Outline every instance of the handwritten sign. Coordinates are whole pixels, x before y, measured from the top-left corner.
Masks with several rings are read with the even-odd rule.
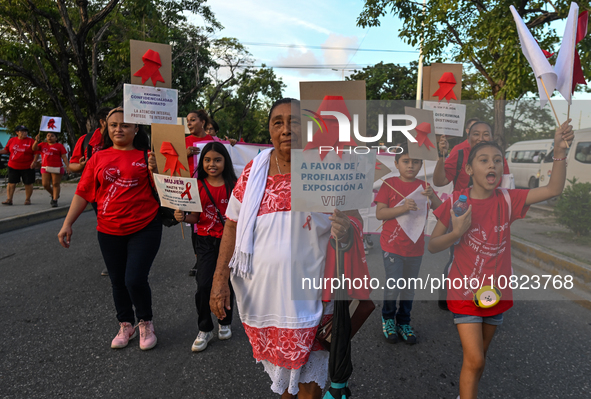
[[[433,111],[435,133],[439,135],[453,136],[462,137],[464,133],[464,127],[466,111],[466,106],[461,104],[454,103],[423,101],[423,109]]]
[[[291,165],[292,189],[292,211],[315,212],[332,212],[336,208],[343,211],[370,207],[373,197],[372,193],[376,160],[376,154],[374,149],[367,154],[343,153],[341,158],[333,151],[328,152],[325,158],[321,160],[318,151],[292,150]]]
[[[178,91],[173,89],[136,85],[124,84],[124,121],[128,123],[133,123],[145,125],[151,125],[152,123],[167,124],[177,124],[178,102]]]
[[[158,174],[154,174],[154,182],[159,195],[162,206],[173,209],[177,209],[188,212],[201,212],[202,210],[199,194],[197,179],[191,178],[173,176],[173,177]]]

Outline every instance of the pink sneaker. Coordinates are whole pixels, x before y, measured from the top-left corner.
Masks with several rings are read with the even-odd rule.
[[[142,319],[138,325],[140,332],[140,350],[148,350],[153,348],[157,344],[157,339],[154,333],[153,321],[144,321]]]
[[[120,322],[120,329],[118,333],[114,339],[113,339],[111,344],[111,348],[117,349],[127,347],[129,340],[135,338],[137,334],[135,328],[130,323],[126,322]]]

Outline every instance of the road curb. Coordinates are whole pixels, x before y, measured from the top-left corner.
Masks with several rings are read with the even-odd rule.
[[[7,218],[0,220],[0,234],[23,228],[57,219],[64,218],[67,214],[69,210],[69,205],[57,208],[39,211],[27,214]],[[85,208],[84,212],[91,210],[93,208],[89,205]]]
[[[591,290],[591,266],[578,261],[563,255],[552,252],[538,245],[512,235],[511,239],[512,255],[523,261],[554,274],[569,274],[576,278],[579,283]]]

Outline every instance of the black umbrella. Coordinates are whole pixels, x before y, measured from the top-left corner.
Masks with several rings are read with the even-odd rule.
[[[351,397],[351,392],[348,386],[348,382],[353,370],[351,358],[351,322],[349,310],[349,297],[347,292],[347,288],[344,283],[335,293],[335,297],[330,348],[329,366],[329,370],[331,381],[331,385],[323,399],[345,399]],[[353,237],[350,236],[348,245],[342,248],[337,241],[331,239],[331,244],[336,252],[336,277],[343,282],[342,276],[344,273],[344,254],[352,245]]]

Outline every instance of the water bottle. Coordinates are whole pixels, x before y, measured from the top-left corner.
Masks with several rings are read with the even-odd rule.
[[[463,195],[460,195],[458,200],[453,204],[453,211],[456,217],[459,217],[466,213],[469,207],[469,206],[467,202],[467,196]],[[458,245],[460,243],[460,239],[458,239],[454,244],[454,245]]]

